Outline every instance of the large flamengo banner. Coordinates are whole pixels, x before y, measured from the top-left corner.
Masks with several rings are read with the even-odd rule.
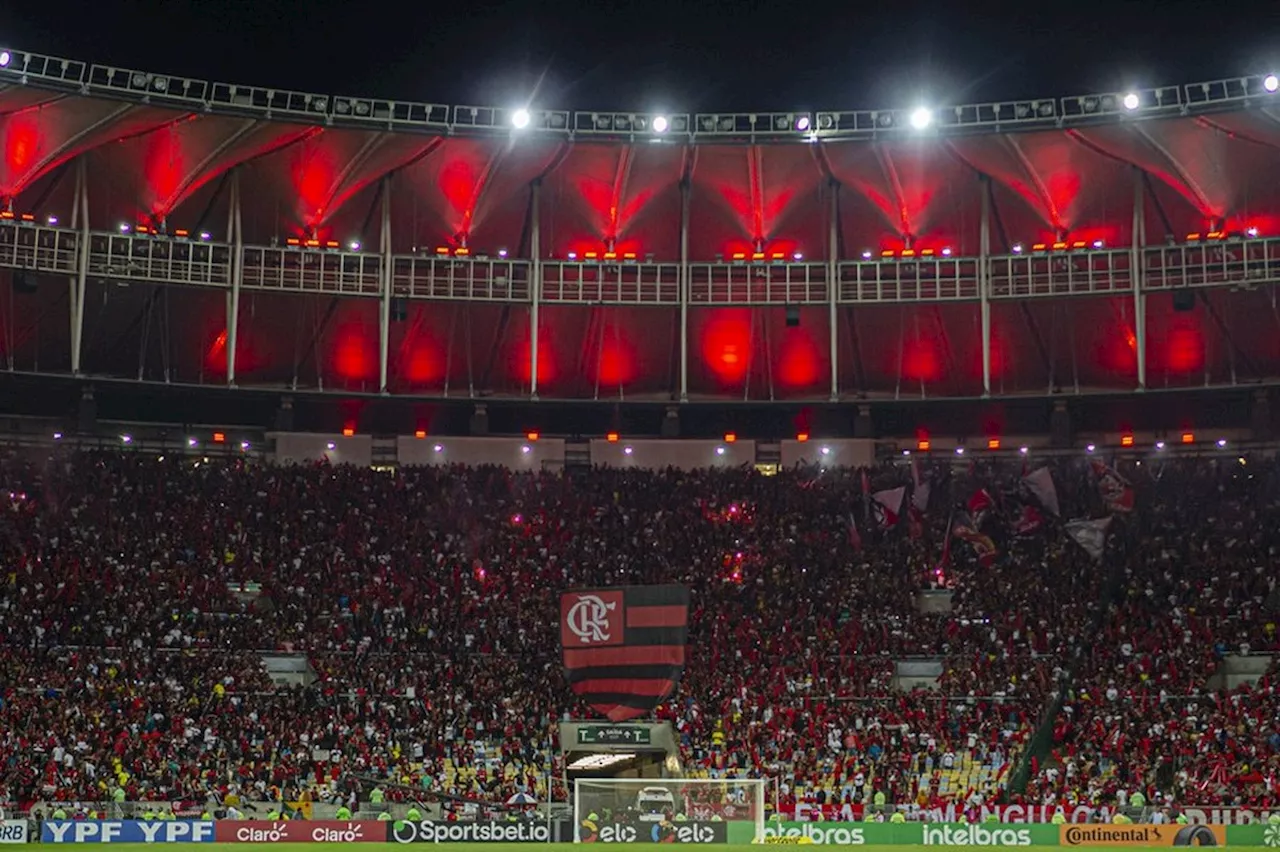
[[[683,586],[667,585],[574,591],[562,594],[560,621],[566,678],[572,689],[599,712],[617,723],[648,713],[673,692],[684,670],[688,623],[689,591]]]

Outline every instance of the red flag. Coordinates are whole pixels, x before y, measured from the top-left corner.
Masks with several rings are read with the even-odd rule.
[[[654,709],[673,692],[684,670],[687,637],[689,593],[685,587],[670,585],[588,590],[562,594],[560,627],[566,679],[575,693],[583,697],[594,709],[616,722],[636,718]]]
[[[1019,518],[1015,524],[1015,533],[1020,536],[1024,536],[1029,535],[1040,529],[1044,522],[1044,517],[1034,506],[1028,505],[1024,505]]]
[[[1092,469],[1098,481],[1099,494],[1110,511],[1127,513],[1132,511],[1134,506],[1134,492],[1132,486],[1114,470],[1100,461],[1093,461]]]
[[[954,524],[953,535],[967,542],[973,549],[981,565],[988,568],[994,561],[999,552],[992,539],[978,531],[969,518],[962,514]]]

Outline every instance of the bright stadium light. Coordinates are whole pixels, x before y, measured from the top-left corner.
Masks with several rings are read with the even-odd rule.
[[[931,111],[924,107],[917,107],[911,114],[909,119],[912,127],[917,130],[923,130],[929,127],[933,119],[933,115]]]
[[[1124,95],[1122,102],[1124,108],[1131,111],[1137,109],[1140,104],[1139,96],[1135,93],[1130,92]]]
[[[512,125],[517,129],[524,129],[529,126],[531,119],[530,113],[527,109],[521,108],[514,111],[511,118]]]
[[[1274,74],[1267,74],[1263,80],[1263,87],[1265,91],[1273,93],[1280,89],[1280,79]],[[1,59],[8,54],[0,54]]]
[[[653,119],[652,125],[654,132],[661,134],[666,132],[669,126],[669,121],[665,116],[659,115]]]
[[[795,124],[795,129],[800,132],[804,132],[808,131],[811,125],[810,119],[808,115],[803,115],[798,117]]]
[[[0,50],[0,67],[8,67],[12,59],[11,53],[7,50]]]

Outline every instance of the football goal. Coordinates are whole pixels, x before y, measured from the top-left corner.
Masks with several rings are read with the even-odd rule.
[[[766,779],[696,779],[612,778],[608,779],[574,779],[573,784],[573,811],[577,842],[595,842],[760,843],[765,835],[765,801]]]

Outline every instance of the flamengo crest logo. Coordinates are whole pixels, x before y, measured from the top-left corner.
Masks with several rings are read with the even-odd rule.
[[[618,605],[617,601],[607,602],[597,595],[587,594],[578,596],[577,600],[568,610],[565,620],[565,626],[583,644],[596,644],[608,642],[611,638],[609,613],[616,611]]]

